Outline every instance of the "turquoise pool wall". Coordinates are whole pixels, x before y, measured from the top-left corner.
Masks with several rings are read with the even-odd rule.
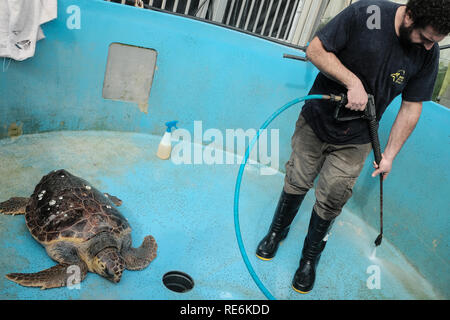
[[[450,176],[447,162],[450,158],[450,110],[438,104],[432,102],[428,102],[423,105],[422,115],[415,129],[394,161],[391,173],[384,184],[384,238],[393,243],[426,278],[448,298],[450,294],[450,278],[448,272],[450,257],[448,231],[450,227],[450,220],[448,215],[450,208],[448,197],[450,190]],[[371,155],[364,168],[355,187],[351,200],[346,207],[377,228],[379,227],[379,179],[371,178],[373,156]],[[401,99],[397,98],[392,103],[383,117],[379,131],[381,144],[384,148],[388,140],[389,133],[400,106]]]
[[[0,138],[6,138],[12,127],[20,127],[23,134],[62,130],[101,130],[128,131],[162,135],[165,129],[164,122],[179,119],[179,126],[193,132],[194,121],[202,120],[203,131],[212,127],[223,132],[227,129],[257,129],[273,111],[294,98],[306,95],[317,73],[311,64],[281,58],[283,53],[302,54],[291,48],[213,25],[173,15],[103,2],[84,0],[77,1],[59,0],[58,19],[47,24],[43,28],[47,38],[38,43],[35,57],[23,62],[1,63],[0,76]],[[385,240],[394,243],[420,272],[448,298],[450,294],[448,235],[449,225],[449,171],[447,167],[450,156],[450,111],[437,104],[429,102],[424,104],[423,114],[415,131],[396,160],[391,174],[385,184]],[[148,103],[148,113],[144,113],[133,103],[102,99],[102,90],[109,46],[113,41],[157,50],[157,66]],[[347,207],[378,229],[378,180],[371,178],[371,156],[354,190],[354,195]],[[283,114],[272,123],[271,128],[279,129],[280,141],[280,169],[284,170],[284,163],[290,155],[290,139],[300,107],[294,107]],[[383,146],[387,141],[389,130],[401,102],[397,98],[388,109],[381,123],[380,136]],[[80,7],[80,29],[69,29],[66,22],[73,14],[66,11],[71,4]]]

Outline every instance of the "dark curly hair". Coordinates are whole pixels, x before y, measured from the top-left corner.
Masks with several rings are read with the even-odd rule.
[[[448,35],[450,32],[450,0],[409,0],[407,4],[408,12],[414,22],[414,28],[424,28],[430,26],[437,32],[442,35]]]

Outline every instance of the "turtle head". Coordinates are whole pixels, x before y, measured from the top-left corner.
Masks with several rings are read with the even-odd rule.
[[[125,267],[125,262],[118,252],[117,248],[109,247],[102,250],[97,254],[93,260],[93,268],[96,273],[100,275],[113,282],[117,283],[121,280],[122,273]]]

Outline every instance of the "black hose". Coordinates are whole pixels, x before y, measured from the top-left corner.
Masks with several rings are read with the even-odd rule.
[[[369,131],[370,138],[374,154],[376,164],[379,166],[382,158],[381,151],[380,143],[378,133],[378,124],[376,116],[376,111],[374,97],[373,95],[368,95],[368,101],[365,112],[365,116],[368,121]],[[380,233],[374,242],[375,246],[379,246],[382,242],[383,228],[383,184],[384,174],[380,172]]]
[[[379,139],[378,134],[378,124],[375,118],[369,119],[369,132],[373,150],[375,159],[375,162],[379,165],[381,161],[381,151]],[[374,242],[376,246],[380,245],[382,241],[383,229],[383,172],[380,175],[380,233]]]
[[[375,162],[379,165],[381,161],[381,149],[378,134],[378,124],[375,118],[368,121],[369,127],[369,132],[373,150],[375,159]]]
[[[378,124],[376,114],[376,110],[374,96],[370,94],[368,96],[368,102],[366,108],[363,113],[359,116],[341,117],[339,112],[341,108],[347,104],[347,98],[345,94],[341,94],[341,98],[335,110],[334,114],[334,118],[338,121],[349,121],[357,119],[364,119],[368,121],[368,126],[370,139],[375,159],[375,161],[379,166],[382,158],[380,143],[378,133]],[[382,172],[380,175],[380,233],[375,241],[375,245],[378,246],[382,243],[383,227],[383,183],[384,175]]]

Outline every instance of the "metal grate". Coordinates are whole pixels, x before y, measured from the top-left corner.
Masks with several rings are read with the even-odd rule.
[[[104,0],[106,1],[124,4],[133,6],[137,3],[141,2],[144,8],[162,10],[207,20],[225,26],[234,28],[259,36],[288,43],[292,42],[293,35],[295,27],[300,15],[304,0],[144,0],[140,1],[132,0]]]
[[[206,12],[211,9],[211,4],[210,0],[142,0],[143,8],[149,8],[160,9],[166,11],[197,17],[206,18]],[[105,1],[124,4],[129,5],[135,5],[140,1],[130,0],[105,0]]]
[[[257,34],[285,41],[289,41],[290,36],[295,14],[302,1],[298,0],[230,0],[227,4],[227,8],[222,22],[227,25],[233,26]]]

